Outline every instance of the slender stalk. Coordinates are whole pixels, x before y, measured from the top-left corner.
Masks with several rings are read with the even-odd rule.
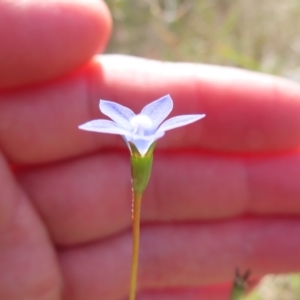
[[[130,293],[129,300],[135,300],[136,291],[137,279],[138,266],[139,250],[140,227],[140,215],[141,207],[142,193],[138,193],[134,191],[133,192],[132,214],[132,226],[133,234],[132,255],[131,275],[130,286]]]

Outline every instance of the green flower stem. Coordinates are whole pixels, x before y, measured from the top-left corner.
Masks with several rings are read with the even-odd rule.
[[[135,299],[137,280],[138,263],[139,253],[139,249],[140,227],[140,217],[141,205],[142,195],[141,193],[137,193],[133,190],[133,197],[132,218],[133,242],[132,247],[132,262],[131,271],[130,290],[130,294],[129,298],[130,300],[134,300]]]
[[[131,273],[130,286],[130,291],[129,300],[135,300],[137,281],[138,266],[139,250],[140,228],[140,216],[142,196],[144,191],[148,184],[151,173],[153,158],[153,151],[155,144],[152,145],[149,150],[145,156],[141,156],[134,144],[130,144],[131,156],[131,162],[132,184],[133,193],[132,214],[132,219],[133,241]]]

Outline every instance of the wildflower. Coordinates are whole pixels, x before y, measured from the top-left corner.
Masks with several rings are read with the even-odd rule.
[[[173,102],[170,96],[167,95],[145,106],[139,114],[136,114],[128,108],[112,101],[101,100],[99,105],[101,112],[112,119],[112,121],[103,119],[88,122],[79,126],[80,129],[104,133],[119,134],[123,137],[131,153],[131,170],[133,197],[132,200],[132,217],[133,239],[132,266],[131,274],[129,299],[134,300],[136,291],[139,248],[140,222],[140,213],[142,196],[150,178],[153,158],[153,152],[155,145],[155,141],[163,136],[166,131],[192,123],[204,117],[205,114],[186,115],[178,116],[169,119],[164,122],[163,121],[169,114],[173,107]]]
[[[164,135],[166,131],[179,127],[187,125],[205,117],[205,114],[182,115],[171,118],[162,123],[162,122],[169,114],[173,107],[173,102],[170,96],[167,95],[145,106],[140,113],[136,115],[133,111],[126,107],[114,102],[104,100],[100,100],[99,106],[102,113],[111,118],[114,121],[102,119],[93,120],[79,126],[79,128],[84,130],[104,133],[117,134],[122,135],[131,152],[132,150],[131,143],[135,146],[141,156],[145,156],[153,143]]]

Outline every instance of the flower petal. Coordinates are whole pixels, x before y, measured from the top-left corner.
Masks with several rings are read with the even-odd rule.
[[[158,132],[163,132],[179,127],[187,125],[203,118],[204,116],[205,118],[205,114],[198,114],[196,115],[183,115],[174,117],[169,119],[163,123],[162,124],[157,131]]]
[[[129,130],[131,127],[130,123],[130,119],[134,117],[135,115],[133,111],[126,107],[119,104],[115,102],[104,100],[100,100],[99,107],[102,113],[109,117],[119,125],[125,129]]]
[[[140,140],[136,140],[135,139],[134,144],[141,155],[142,156],[143,156],[147,153],[153,142],[153,141],[142,140],[142,139]]]
[[[105,133],[116,134],[124,135],[128,134],[128,131],[127,131],[114,122],[109,120],[105,120],[99,119],[100,120],[96,120],[90,121],[79,126],[79,129],[90,131]]]
[[[161,138],[164,134],[164,132],[157,132],[153,135],[149,136],[141,136],[134,134],[129,135],[125,136],[125,138],[129,143],[129,141],[133,143],[141,155],[144,156],[148,151],[151,146],[157,139]]]
[[[153,128],[157,128],[162,121],[167,117],[172,110],[173,108],[173,102],[169,94],[145,106],[142,110],[140,114],[148,116],[151,120],[153,124]]]

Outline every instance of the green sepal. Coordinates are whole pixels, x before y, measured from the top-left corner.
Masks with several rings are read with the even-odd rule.
[[[152,168],[153,156],[153,152],[155,145],[155,143],[152,144],[145,156],[141,156],[134,144],[130,143],[131,155],[131,163],[132,183],[134,192],[142,194],[146,188],[150,178]]]

